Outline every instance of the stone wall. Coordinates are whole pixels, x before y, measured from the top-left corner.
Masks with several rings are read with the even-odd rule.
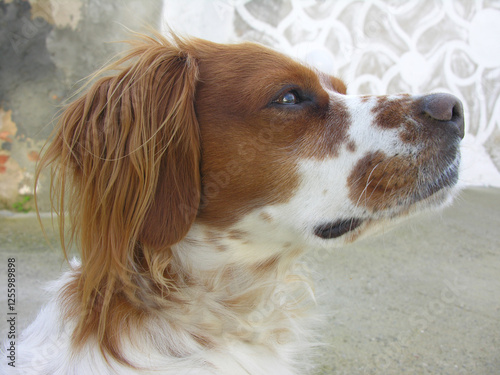
[[[22,211],[33,209],[33,180],[35,167],[41,149],[53,129],[54,121],[64,102],[78,87],[80,81],[101,66],[124,46],[113,42],[127,39],[128,29],[135,31],[143,30],[148,26],[157,26],[161,16],[162,1],[53,0],[6,1],[0,2],[0,208]],[[48,209],[47,188],[48,181],[44,179],[40,190],[42,194],[41,205],[42,210]]]

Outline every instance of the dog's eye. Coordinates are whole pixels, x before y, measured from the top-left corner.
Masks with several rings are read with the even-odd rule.
[[[288,91],[279,97],[275,102],[276,103],[286,105],[290,105],[297,104],[301,102],[300,98],[297,92],[295,91]]]

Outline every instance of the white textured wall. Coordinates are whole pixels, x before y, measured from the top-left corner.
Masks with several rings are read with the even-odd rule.
[[[282,1],[258,0],[165,0],[163,19],[173,30],[219,42],[250,40],[266,44],[313,65],[346,81],[349,94],[366,94],[448,92],[458,96],[464,103],[467,131],[463,146],[463,159],[462,182],[467,185],[481,185],[500,186],[500,71],[500,1],[414,0],[407,1],[387,0],[286,0]]]

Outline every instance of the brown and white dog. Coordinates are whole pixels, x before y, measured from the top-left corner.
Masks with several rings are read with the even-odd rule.
[[[424,208],[440,206],[450,201],[455,192],[460,158],[459,143],[465,132],[460,100],[449,94],[372,96],[348,96],[343,81],[311,69],[266,47],[251,43],[224,45],[201,40],[144,36],[133,42],[131,50],[65,110],[40,166],[53,168],[52,192],[63,227],[65,211],[70,214],[69,234],[63,244],[65,250],[71,241],[81,252],[81,261],[72,261],[72,269],[53,285],[54,296],[18,343],[16,368],[3,368],[17,374],[153,374],[184,375],[191,374],[258,375],[303,373],[297,356],[307,345],[307,302],[311,296],[308,281],[293,272],[297,258],[308,249],[340,247],[379,225]]]

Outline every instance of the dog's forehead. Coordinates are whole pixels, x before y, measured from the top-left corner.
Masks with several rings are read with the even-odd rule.
[[[223,88],[227,90],[235,89],[256,92],[261,96],[288,84],[296,84],[312,90],[321,90],[325,86],[337,92],[345,93],[347,86],[338,78],[329,76],[301,63],[286,55],[261,45],[253,43],[243,43],[232,45],[215,45],[197,52],[200,65],[201,82],[211,89]],[[324,80],[324,84],[320,84],[320,80]]]

